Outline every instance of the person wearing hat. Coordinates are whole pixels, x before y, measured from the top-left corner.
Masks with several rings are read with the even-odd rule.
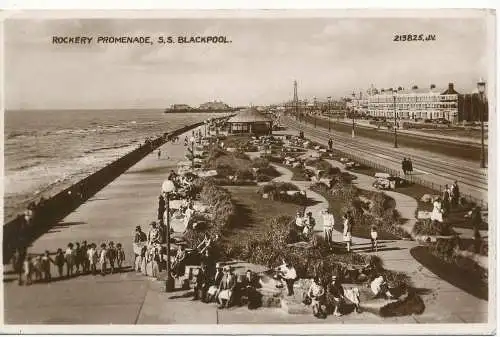
[[[307,294],[311,301],[311,306],[313,310],[313,315],[318,318],[325,318],[326,314],[324,308],[325,289],[322,284],[323,283],[321,278],[317,276],[314,278],[312,283],[309,289]]]
[[[150,225],[151,226],[150,230],[148,234],[148,243],[149,245],[156,244],[160,244],[161,235],[157,224],[154,220]]]
[[[207,293],[208,287],[207,270],[205,264],[201,263],[201,268],[193,270],[193,285],[194,293],[193,300],[201,300],[202,302],[206,302]]]
[[[147,241],[147,237],[145,233],[142,231],[141,226],[136,226],[135,230],[135,234],[134,243],[141,243]]]
[[[336,317],[341,316],[341,313],[339,312],[340,306],[344,298],[344,290],[341,283],[339,278],[335,275],[331,275],[331,281],[328,285],[327,290],[327,294],[329,301],[329,302],[333,307],[333,313]]]
[[[237,279],[233,272],[233,268],[229,266],[223,267],[224,275],[219,286],[219,292],[218,299],[220,304],[218,308],[222,309],[230,306],[233,298],[233,293],[235,289],[237,283]]]
[[[313,231],[316,224],[316,221],[312,215],[312,212],[308,211],[304,221],[305,225],[303,230],[303,234],[306,239],[309,239],[311,236],[312,238]]]
[[[85,239],[84,241],[82,241],[80,249],[80,258],[82,266],[82,273],[85,274],[89,272],[89,261],[87,257],[87,252],[89,248]]]
[[[323,225],[324,238],[327,243],[331,247],[333,243],[333,233],[335,221],[333,214],[332,215],[329,211],[326,207],[322,213]]]
[[[284,279],[287,286],[288,296],[290,296],[294,295],[294,291],[293,287],[294,283],[297,278],[297,273],[294,267],[288,262],[284,260],[283,259],[283,264],[277,268],[277,272],[278,272],[277,276],[279,280]]]
[[[455,207],[457,206],[459,202],[460,194],[459,189],[458,182],[455,180],[450,189],[451,190],[450,195],[451,193],[451,202],[453,207]]]
[[[185,260],[187,256],[187,253],[184,245],[182,243],[177,251],[177,252],[176,256],[172,265],[172,268],[174,276],[177,277],[182,276],[183,269],[185,265]]]
[[[207,303],[209,303],[213,301],[217,296],[218,291],[223,275],[222,264],[219,262],[217,262],[215,268],[216,266],[216,272],[212,278],[210,280],[210,286],[207,293]]]

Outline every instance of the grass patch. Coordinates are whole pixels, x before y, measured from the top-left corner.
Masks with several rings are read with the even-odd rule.
[[[264,199],[257,193],[259,188],[254,186],[247,186],[243,187],[228,187],[228,190],[231,194],[233,202],[236,208],[236,214],[233,220],[234,224],[224,237],[226,241],[243,242],[251,235],[260,235],[269,229],[271,219],[278,215],[285,215],[294,216],[298,210],[303,210],[302,206],[295,205],[291,203],[287,203],[276,200]]]
[[[475,272],[471,272],[471,268],[461,267],[455,262],[446,261],[438,257],[432,252],[430,247],[424,246],[419,246],[411,249],[410,252],[413,257],[414,258],[425,267],[440,278],[476,297],[484,300],[488,300],[488,281],[484,279],[483,275],[474,268]],[[467,261],[467,258],[462,258],[459,263],[466,264],[472,266],[471,261]]]

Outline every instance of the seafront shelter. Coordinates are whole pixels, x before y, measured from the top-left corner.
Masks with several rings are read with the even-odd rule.
[[[249,108],[247,109],[241,110],[238,114],[232,117],[227,121],[228,125],[228,129],[230,134],[254,134],[267,135],[272,133],[272,120],[266,116],[259,112],[254,108]]]

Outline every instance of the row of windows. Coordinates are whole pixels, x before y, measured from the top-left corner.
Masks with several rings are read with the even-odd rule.
[[[456,95],[451,97],[447,95],[448,96],[440,96],[420,97],[416,97],[396,96],[396,102],[435,102],[454,101],[458,101],[458,97]],[[386,102],[389,103],[394,102],[394,96],[388,96],[386,97],[373,97],[368,100],[368,104],[375,103],[382,103]],[[353,105],[359,105],[363,103],[361,103],[353,102]]]
[[[418,104],[412,103],[414,104],[406,103],[398,103],[396,106],[397,109],[402,109],[415,108],[419,109],[440,108],[457,108],[458,106],[456,102],[451,102],[449,103],[438,103],[440,104],[432,103],[422,103]],[[391,104],[382,103],[378,104],[371,104],[367,107],[372,110],[379,109],[394,109],[394,104]]]
[[[423,116],[436,116],[453,117],[459,115],[455,112],[435,111],[398,111],[397,114],[398,117],[410,117],[419,118]],[[394,112],[373,111],[369,111],[369,115],[373,116],[394,117]]]

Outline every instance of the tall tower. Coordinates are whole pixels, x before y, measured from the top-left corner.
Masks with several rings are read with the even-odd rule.
[[[294,80],[294,91],[293,104],[295,111],[297,120],[298,118],[299,120],[299,105],[297,89],[297,82],[298,81]]]

